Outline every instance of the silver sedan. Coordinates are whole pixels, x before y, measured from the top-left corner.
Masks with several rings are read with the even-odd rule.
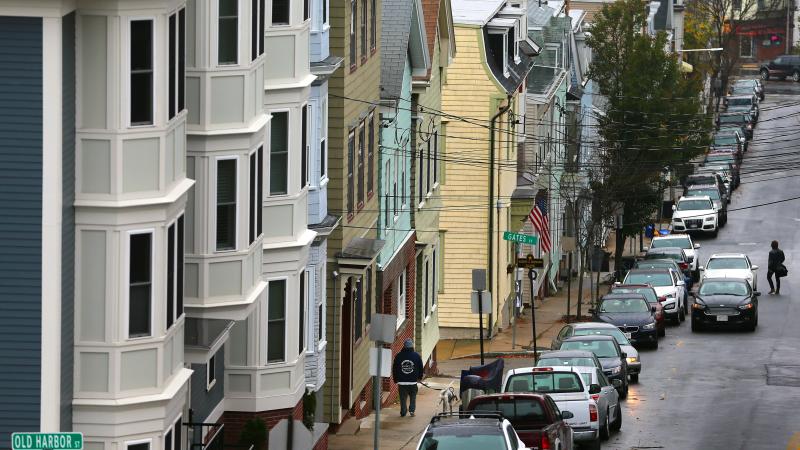
[[[607,378],[603,372],[595,367],[572,367],[572,370],[580,375],[584,383],[585,388],[597,405],[600,434],[601,439],[605,440],[609,438],[611,431],[619,431],[622,425],[622,416],[620,408],[619,397],[615,384],[611,383]],[[622,383],[618,380],[614,380],[615,383]]]

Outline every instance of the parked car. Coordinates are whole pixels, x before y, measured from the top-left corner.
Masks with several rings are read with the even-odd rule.
[[[628,376],[627,355],[621,348],[617,341],[612,336],[590,335],[585,336],[574,336],[563,341],[562,342],[560,349],[565,350],[585,350],[592,351],[598,358],[603,366],[603,371],[610,380],[619,379],[622,384],[618,389],[621,398],[626,398],[628,393]]]
[[[753,139],[753,133],[754,121],[752,115],[748,112],[730,112],[721,114],[717,119],[717,129],[723,128],[728,124],[733,124],[735,125],[744,126],[746,139]]]
[[[652,286],[641,284],[630,284],[624,285],[620,283],[616,283],[610,288],[610,293],[638,293],[643,295],[647,301],[649,305],[656,308],[656,311],[654,316],[656,320],[656,326],[659,338],[665,336],[666,332],[665,319],[663,306],[659,299],[658,295]],[[631,367],[630,355],[629,357],[629,370]]]
[[[567,411],[560,411],[554,401],[545,394],[531,393],[504,393],[478,396],[471,401],[466,410],[474,412],[498,412],[510,422],[519,437],[527,447],[539,449],[554,449],[559,448],[565,450],[573,449],[573,430],[565,421],[572,418],[572,413]]]
[[[719,215],[712,202],[708,196],[700,197],[681,197],[677,203],[673,207],[672,230],[676,232],[698,232],[711,233],[715,238],[718,234],[719,228]]]
[[[490,449],[513,450],[529,450],[525,443],[519,438],[510,421],[497,412],[489,413],[441,413],[433,417],[423,432],[416,450],[481,450]]]
[[[757,290],[757,279],[756,272],[760,266],[752,264],[748,256],[742,253],[721,253],[714,254],[707,260],[706,265],[700,267],[702,274],[701,280],[707,278],[734,278],[747,280],[751,285],[753,290]]]
[[[594,366],[602,369],[602,365],[599,360],[592,352],[577,350],[556,350],[560,347],[561,339],[571,336],[572,326],[566,325],[550,345],[554,350],[545,352],[540,355],[536,362],[536,366],[562,366],[566,367],[577,366]],[[565,329],[571,330],[567,333]]]
[[[723,196],[721,192],[724,187],[715,184],[713,185],[694,185],[689,187],[686,191],[685,195],[688,197],[702,197],[707,196],[712,201],[713,207],[717,212],[719,226],[724,227],[727,223],[727,200]]]
[[[723,99],[726,108],[726,112],[737,112],[741,111],[750,113],[754,122],[758,122],[759,111],[758,98],[755,93],[750,94],[738,95],[729,95]]]
[[[726,133],[731,133],[735,132],[741,144],[742,150],[746,152],[749,148],[749,143],[747,137],[747,130],[745,124],[740,124],[727,123],[719,125],[721,126],[716,130],[715,134]]]
[[[728,95],[747,94],[751,92],[755,93],[758,97],[760,101],[763,101],[765,97],[763,86],[761,80],[755,79],[739,79],[730,84]]]
[[[697,168],[694,175],[712,177],[717,178],[718,182],[720,181],[729,205],[731,201],[733,193],[733,184],[729,173],[722,166],[712,167],[701,167]]]
[[[563,415],[569,411],[573,417],[564,419],[573,431],[573,440],[594,449],[600,449],[600,438],[599,413],[595,402],[589,395],[601,392],[600,386],[595,386],[588,390],[584,388],[582,379],[577,373],[568,368],[556,367],[528,367],[508,370],[505,376],[502,389],[503,393],[526,393],[531,392],[545,394],[553,400]],[[488,449],[490,447],[482,447],[478,450]]]
[[[724,201],[726,205],[730,203],[730,198],[728,195],[728,191],[721,176],[713,172],[702,172],[694,174],[687,177],[684,187],[683,196],[689,196],[689,190],[697,186],[716,186],[719,192],[720,197]]]
[[[698,243],[694,243],[690,235],[685,233],[672,233],[664,236],[654,236],[647,250],[669,247],[677,247],[683,249],[689,260],[689,268],[694,281],[699,281],[700,274],[699,269],[699,264],[698,250],[702,246]]]
[[[734,183],[734,189],[738,187],[740,183],[740,168],[735,156],[729,153],[719,152],[713,152],[707,154],[704,159],[703,166],[728,166]]]
[[[608,380],[603,371],[594,367],[574,367],[571,369],[580,375],[587,391],[594,385],[600,385],[600,391],[589,395],[595,401],[598,411],[599,416],[600,436],[604,441],[610,437],[610,431],[618,431],[621,429],[622,419],[621,407],[619,401],[619,395],[616,389],[618,381],[612,382]]]
[[[749,331],[755,331],[758,323],[758,299],[760,292],[754,290],[746,280],[731,278],[705,278],[700,285],[692,307],[691,326],[692,331],[699,331],[710,326],[728,326],[733,325],[741,327]]]
[[[644,259],[672,259],[677,263],[682,273],[687,276],[690,276],[690,259],[687,252],[680,247],[674,246],[676,247],[663,247],[649,248],[644,255]]]
[[[749,144],[746,138],[746,133],[743,128],[734,126],[735,127],[722,127],[714,133],[714,139],[712,143],[712,147],[720,147],[731,146],[733,145],[732,138],[738,143],[742,151],[745,152],[749,149]]]
[[[629,378],[631,382],[637,382],[639,373],[641,372],[641,363],[638,352],[622,331],[614,325],[602,322],[578,322],[565,325],[553,341],[553,345],[560,348],[562,342],[574,336],[582,336],[601,335],[614,337],[621,348],[626,354]],[[554,358],[540,358],[535,365],[540,366],[563,366],[566,361],[557,359],[555,363],[548,364]],[[556,351],[547,353],[584,352],[580,350],[558,350]],[[589,351],[597,362],[597,367],[603,371],[602,365],[594,354]],[[581,363],[588,362],[576,360],[578,358],[572,358],[572,362]],[[574,364],[574,366],[584,366],[588,364]]]
[[[642,294],[632,293],[624,294],[607,294],[601,298],[598,306],[590,312],[595,319],[618,327],[631,343],[648,345],[653,348],[658,348],[658,335],[655,317],[655,307],[651,307]]]
[[[688,295],[685,288],[685,282],[682,278],[679,273],[672,269],[665,268],[661,269],[634,269],[628,272],[622,284],[646,284],[652,286],[656,291],[664,307],[664,313],[667,319],[678,325],[685,320],[685,316],[687,312],[688,300]]]
[[[782,80],[790,76],[792,80],[796,82],[800,81],[800,56],[792,55],[782,55],[765,64],[761,65],[759,70],[762,80],[768,80],[772,78],[776,78]]]

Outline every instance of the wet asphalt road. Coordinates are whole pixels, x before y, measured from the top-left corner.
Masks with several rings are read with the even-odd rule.
[[[767,82],[767,94],[753,140],[742,165],[742,182],[729,207],[729,222],[716,238],[698,238],[701,264],[712,254],[719,252],[743,252],[749,255],[754,264],[759,265],[757,285],[761,292],[758,329],[753,333],[734,331],[691,332],[689,321],[670,327],[658,350],[640,349],[643,368],[639,383],[631,386],[629,397],[623,404],[623,429],[602,444],[604,449],[671,449],[682,450],[705,449],[800,449],[800,241],[800,200],[755,206],[800,196],[800,83]],[[771,239],[778,239],[785,253],[789,277],[782,280],[782,296],[767,295],[766,265]],[[531,362],[521,359],[508,359],[505,368],[528,366]],[[464,367],[478,362],[464,360]]]

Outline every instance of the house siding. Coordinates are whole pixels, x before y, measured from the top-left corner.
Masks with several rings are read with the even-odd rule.
[[[10,447],[10,433],[20,431],[38,431],[40,422],[41,354],[41,332],[42,310],[41,288],[42,240],[42,134],[43,130],[42,91],[42,22],[41,18],[0,17],[0,206],[4,212],[0,217],[0,358],[6,367],[14,367],[13,371],[0,371],[0,395],[4,406],[0,411],[0,447]]]
[[[193,413],[192,422],[205,422],[209,415],[213,410],[224,398],[224,379],[225,367],[224,363],[225,359],[224,346],[216,352],[215,377],[216,382],[211,389],[207,390],[207,364],[192,364],[190,368],[194,371],[191,381],[191,405]],[[200,442],[201,436],[195,436],[194,442]]]

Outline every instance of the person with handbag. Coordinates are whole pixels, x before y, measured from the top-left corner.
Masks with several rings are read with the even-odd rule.
[[[773,240],[771,243],[771,249],[768,258],[768,266],[767,279],[770,286],[769,294],[773,294],[780,295],[780,278],[787,275],[788,272],[786,268],[783,264],[785,260],[785,256],[783,251],[779,249],[777,240]],[[772,277],[774,273],[776,286],[773,283]]]

